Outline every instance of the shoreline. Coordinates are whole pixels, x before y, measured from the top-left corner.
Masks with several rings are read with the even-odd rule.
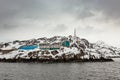
[[[69,60],[63,59],[39,59],[35,58],[25,59],[22,58],[18,59],[0,59],[0,62],[15,63],[32,63],[30,62],[34,63],[38,62],[36,63],[65,63],[78,62],[115,62],[113,61],[115,60],[102,58],[98,59],[67,59]]]

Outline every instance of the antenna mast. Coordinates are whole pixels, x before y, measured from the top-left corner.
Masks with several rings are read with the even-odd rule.
[[[76,28],[74,28],[74,36],[76,39]]]
[[[76,29],[74,27],[74,44],[77,40],[75,39],[77,39],[76,34]]]

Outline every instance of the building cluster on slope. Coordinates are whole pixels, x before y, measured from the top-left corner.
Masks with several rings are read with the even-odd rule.
[[[18,48],[21,50],[32,50],[38,48],[42,50],[55,50],[59,49],[63,46],[64,47],[70,47],[70,41],[63,41],[65,42],[52,43],[53,44],[49,43],[40,43],[37,45],[25,45]]]
[[[62,38],[64,39],[57,42],[55,42],[53,41],[57,38],[53,39],[55,38],[48,40],[45,39],[45,38],[41,40],[44,42],[38,44],[36,45],[25,45],[18,48],[21,50],[32,50],[38,48],[42,50],[57,50],[61,48],[62,47],[70,47],[71,40],[67,39]],[[74,35],[73,39],[74,38],[73,42],[74,44],[77,40],[76,34],[76,30],[74,30]],[[44,40],[45,41],[43,41],[43,40]]]

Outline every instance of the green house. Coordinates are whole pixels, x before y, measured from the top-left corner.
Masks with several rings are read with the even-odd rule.
[[[70,47],[70,41],[66,41],[62,43],[62,46],[69,47]]]

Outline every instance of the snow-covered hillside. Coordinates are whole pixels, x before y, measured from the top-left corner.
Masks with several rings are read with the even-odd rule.
[[[88,40],[77,37],[71,36],[66,37],[64,36],[53,36],[55,37],[48,38],[44,37],[44,38],[33,39],[21,41],[17,40],[12,42],[2,43],[4,42],[0,43],[0,59],[16,59],[21,58],[28,59],[32,58],[45,59],[74,59],[72,58],[81,59],[87,59],[91,58],[94,59],[98,59],[102,57],[107,58],[110,56],[119,55],[120,55],[120,49],[119,49],[116,47],[110,46],[101,41],[99,41],[95,43],[90,43]],[[62,42],[67,41],[65,40],[70,41],[70,45],[69,47],[61,46],[60,49],[54,50],[48,50],[50,49],[43,50],[38,47],[38,48],[31,50],[22,50],[18,48],[25,45],[38,45],[42,43],[48,43],[50,44]]]

